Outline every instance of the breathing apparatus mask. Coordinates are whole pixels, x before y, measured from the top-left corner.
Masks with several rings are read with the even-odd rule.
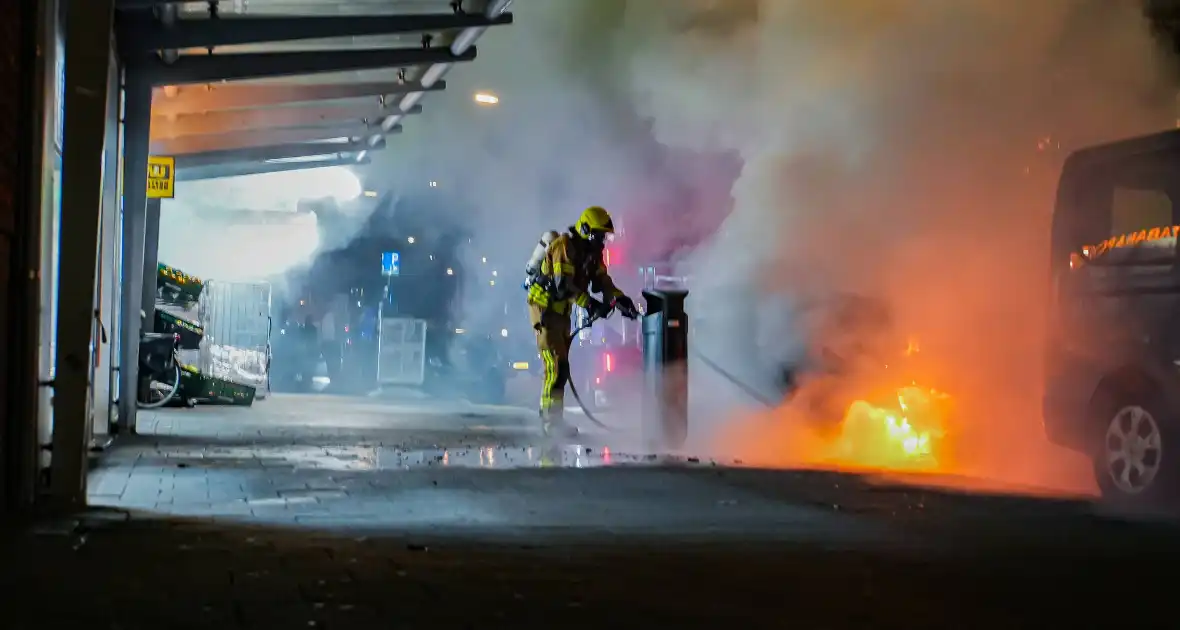
[[[591,253],[596,253],[600,254],[605,248],[605,246],[611,235],[604,231],[591,229],[586,224],[582,224],[579,231],[576,232],[580,238],[586,242],[590,247]]]

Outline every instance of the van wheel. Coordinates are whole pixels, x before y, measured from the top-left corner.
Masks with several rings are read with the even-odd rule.
[[[1131,505],[1144,506],[1156,503],[1176,489],[1175,451],[1180,445],[1174,438],[1173,420],[1165,405],[1154,401],[1126,399],[1119,403],[1108,407],[1100,426],[1103,433],[1100,446],[1092,458],[1096,478],[1104,499]]]

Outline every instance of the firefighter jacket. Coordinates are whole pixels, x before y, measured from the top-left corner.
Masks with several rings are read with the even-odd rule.
[[[625,295],[615,285],[609,275],[600,253],[596,251],[586,242],[569,234],[562,234],[549,245],[540,267],[541,281],[530,285],[527,302],[560,313],[568,313],[570,302],[584,308],[591,302],[591,292],[600,293],[608,300]]]

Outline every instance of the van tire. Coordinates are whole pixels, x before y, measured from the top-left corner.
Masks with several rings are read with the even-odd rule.
[[[1094,475],[1104,501],[1124,507],[1161,507],[1175,495],[1180,484],[1180,439],[1176,427],[1177,414],[1153,391],[1142,391],[1136,394],[1121,394],[1109,397],[1095,407],[1095,426],[1097,434],[1091,454]]]

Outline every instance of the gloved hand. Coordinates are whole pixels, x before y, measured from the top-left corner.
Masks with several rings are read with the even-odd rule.
[[[636,319],[639,315],[638,310],[633,300],[625,295],[617,297],[614,302],[614,305],[625,318],[632,319]]]
[[[612,307],[594,298],[590,298],[586,308],[591,318],[596,319],[606,319],[610,314]]]

